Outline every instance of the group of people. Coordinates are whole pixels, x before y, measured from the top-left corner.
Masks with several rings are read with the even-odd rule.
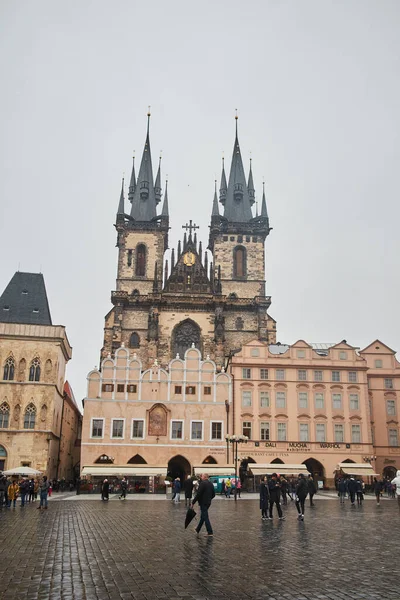
[[[39,495],[40,502],[38,509],[48,509],[48,496],[51,495],[51,484],[45,475],[42,479],[23,477],[19,478],[13,477],[7,477],[0,475],[0,510],[4,507],[9,508],[15,508],[17,504],[17,499],[20,498],[20,506],[23,507],[27,504],[36,501]]]
[[[106,477],[101,484],[101,501],[108,501],[110,492],[110,483]],[[119,484],[119,492],[120,490],[119,499],[122,500],[126,500],[126,496],[128,489],[128,481],[126,477],[123,477]],[[114,483],[113,488],[114,490]]]
[[[304,520],[305,504],[305,500],[309,494],[310,500],[310,507],[314,507],[313,497],[316,492],[316,487],[313,479],[311,475],[306,479],[303,474],[300,473],[297,480],[291,480],[290,485],[284,476],[279,477],[277,473],[273,473],[270,478],[264,477],[261,482],[260,489],[260,507],[262,520],[273,520],[273,508],[275,504],[279,520],[285,520],[281,506],[281,498],[283,505],[287,505],[287,499],[289,495],[290,500],[295,502],[299,520]]]
[[[183,489],[185,497],[185,506],[190,506],[193,493],[197,492],[199,485],[199,480],[192,477],[189,474],[183,484]],[[172,495],[171,500],[175,503],[180,503],[180,495],[182,491],[182,486],[179,476],[173,480],[171,485],[172,491]]]
[[[231,494],[236,495],[239,499],[241,496],[241,492],[242,484],[240,478],[229,478],[229,476],[226,480],[222,480],[221,485],[221,495],[225,495],[225,497],[229,499],[231,496]]]
[[[342,477],[337,480],[336,485],[341,504],[344,504],[347,497],[350,501],[352,506],[355,507],[357,501],[358,506],[362,506],[366,486],[361,477],[351,475],[346,477]],[[397,496],[400,508],[400,471],[397,471],[396,479],[390,480],[381,480],[375,477],[374,477],[372,485],[372,490],[375,495],[377,506],[380,506],[380,501],[385,490],[389,498],[394,498]]]

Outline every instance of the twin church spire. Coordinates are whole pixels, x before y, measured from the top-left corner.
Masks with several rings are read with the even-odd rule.
[[[255,190],[253,178],[251,159],[248,179],[246,180],[238,137],[238,118],[236,114],[235,138],[228,183],[226,178],[224,160],[222,166],[221,182],[219,192],[219,201],[224,208],[223,216],[219,213],[216,183],[212,211],[212,219],[217,217],[222,218],[225,222],[238,223],[246,223],[253,220],[252,206],[255,202]],[[149,132],[150,118],[150,113],[148,113],[147,132],[142,158],[137,178],[136,178],[134,158],[129,187],[128,198],[131,205],[130,215],[125,215],[124,198],[124,184],[122,188],[118,208],[117,216],[140,222],[146,222],[157,220],[157,206],[161,201],[162,196],[161,179],[161,156],[159,162],[158,171],[154,183]],[[261,209],[261,213],[254,218],[266,220],[267,229],[269,228],[268,215],[265,194],[264,183]],[[160,216],[165,218],[169,216],[167,187],[166,183],[163,207]]]

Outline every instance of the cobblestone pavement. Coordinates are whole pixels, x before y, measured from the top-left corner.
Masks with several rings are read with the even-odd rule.
[[[307,508],[304,522],[297,521],[293,502],[285,509],[286,521],[261,521],[257,501],[216,500],[209,512],[214,528],[214,538],[196,536],[191,525],[185,532],[183,525],[185,513],[184,503],[175,506],[169,501],[112,501],[103,504],[99,499],[71,501],[51,498],[48,511],[38,511],[35,505],[0,510],[0,599],[105,599],[176,600],[181,598],[191,600],[251,599],[300,600],[400,599],[400,512],[395,501],[385,501],[380,508],[368,501],[362,508],[351,508],[348,504],[341,506],[334,500],[317,503],[314,509]]]

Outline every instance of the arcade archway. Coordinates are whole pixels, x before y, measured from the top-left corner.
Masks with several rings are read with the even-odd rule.
[[[301,463],[306,465],[307,469],[312,476],[315,481],[321,481],[325,482],[325,470],[322,464],[318,460],[313,458],[309,458]]]
[[[127,464],[147,464],[147,462],[141,455],[137,454],[135,455],[129,459]]]
[[[217,460],[213,457],[209,455],[203,460],[202,464],[217,464]]]
[[[383,477],[386,479],[392,480],[393,479],[396,477],[396,473],[397,473],[396,467],[392,466],[385,466],[383,470]]]
[[[275,458],[275,459],[271,461],[271,464],[284,464],[284,461],[283,460],[279,458]]]
[[[167,470],[167,476],[171,477],[173,480],[179,477],[182,484],[187,477],[187,476],[192,474],[191,466],[188,460],[184,456],[178,455],[169,460]]]

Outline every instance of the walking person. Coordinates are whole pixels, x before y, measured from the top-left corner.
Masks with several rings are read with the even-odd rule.
[[[226,486],[224,478],[221,483],[221,495],[226,495]]]
[[[356,489],[357,505],[360,506],[361,506],[364,498],[363,491],[363,485],[361,480],[359,479],[361,478],[357,478],[356,483]]]
[[[374,480],[372,486],[376,499],[377,506],[380,506],[380,500],[382,489],[382,482],[376,479],[378,478],[374,477]]]
[[[180,503],[180,499],[181,485],[180,479],[179,477],[175,479],[175,497],[174,502],[176,503]]]
[[[241,498],[241,491],[242,485],[240,477],[239,476],[236,483],[236,487],[237,493],[239,498]]]
[[[197,501],[201,512],[200,520],[195,530],[198,535],[204,523],[205,524],[208,536],[213,537],[213,531],[211,523],[209,519],[208,511],[211,505],[212,500],[215,496],[215,492],[214,485],[209,480],[208,474],[204,473],[201,476],[201,481],[192,503],[192,508]]]
[[[296,488],[296,499],[295,503],[298,513],[298,520],[304,520],[304,513],[305,501],[307,496],[309,492],[308,483],[304,477],[305,476],[300,472],[298,482]]]
[[[391,482],[392,485],[395,486],[395,493],[397,498],[399,510],[400,508],[400,470],[398,470],[396,474],[396,476]]]
[[[338,484],[338,494],[340,499],[340,503],[343,504],[345,502],[346,492],[346,483],[344,479],[342,478],[340,478]]]
[[[231,479],[229,478],[228,477],[225,483],[225,494],[228,499],[230,499],[231,492],[232,486]]]
[[[8,500],[8,507],[11,507],[11,503],[13,503],[13,508],[17,507],[16,506],[16,502],[19,492],[19,487],[16,481],[14,479],[9,485],[7,490]]]
[[[47,481],[47,476],[43,476],[43,478],[40,484],[39,483],[40,503],[40,504],[38,508],[40,511],[43,506],[43,509],[48,509],[48,493],[50,485],[48,479]]]
[[[355,507],[355,501],[356,491],[357,485],[356,487],[356,482],[353,476],[352,475],[348,481],[347,487],[351,503],[351,506]]]
[[[269,493],[269,519],[273,519],[273,505],[275,504],[277,509],[279,520],[285,520],[285,517],[283,515],[280,503],[280,486],[277,474],[273,473],[268,483]]]
[[[105,478],[102,485],[101,496],[102,501],[108,501],[109,499],[109,483],[107,478]]]
[[[22,478],[21,483],[20,481],[19,487],[21,499],[21,507],[24,507],[26,502],[27,495],[29,494],[29,482],[27,478]]]
[[[265,475],[262,479],[260,486],[260,504],[261,516],[262,520],[269,520],[268,514],[269,500],[269,491],[267,478]]]
[[[309,496],[310,503],[310,507],[314,507],[315,505],[313,501],[313,498],[317,491],[314,480],[311,474],[310,474],[307,479],[308,492]]]
[[[35,483],[33,478],[32,477],[29,481],[28,492],[28,501],[29,503],[34,501],[34,497],[35,493],[34,494]]]
[[[285,477],[282,476],[280,479],[281,490],[281,494],[284,507],[285,506],[287,506],[287,500],[288,486],[288,482]]]
[[[190,507],[192,497],[193,489],[193,482],[192,478],[189,474],[188,476],[184,483],[185,501],[185,506],[189,505]]]
[[[6,490],[6,483],[7,485],[6,478],[3,476],[1,476],[0,479],[0,508],[2,508],[5,502]]]
[[[119,497],[119,499],[126,499],[126,496],[128,484],[126,477],[123,477],[123,478],[120,484],[121,493]]]

